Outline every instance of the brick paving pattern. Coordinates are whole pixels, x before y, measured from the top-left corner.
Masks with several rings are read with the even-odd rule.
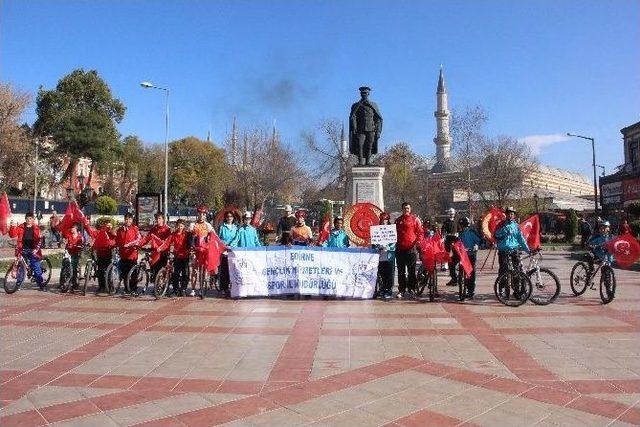
[[[525,426],[640,425],[640,273],[616,270],[618,282],[616,301],[603,307],[596,290],[574,298],[567,283],[572,262],[565,253],[546,254],[544,263],[558,273],[564,289],[555,304],[541,308],[530,303],[518,308],[502,307],[492,294],[495,271],[480,272],[477,299],[459,304],[451,288],[440,287],[444,297],[436,303],[366,301],[253,299],[238,300],[179,298],[160,300],[68,295],[24,289],[13,295],[0,294],[0,426],[216,426],[427,426]]]

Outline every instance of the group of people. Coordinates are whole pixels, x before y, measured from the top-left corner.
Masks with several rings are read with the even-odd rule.
[[[155,214],[155,223],[144,238],[133,220],[133,214],[125,213],[123,225],[114,230],[112,222],[105,222],[94,229],[86,218],[64,230],[57,228],[62,221],[57,221],[54,229],[60,233],[71,259],[72,271],[72,289],[77,288],[77,268],[83,248],[89,245],[93,249],[97,265],[98,293],[107,292],[106,269],[113,260],[113,250],[118,250],[120,277],[125,278],[138,261],[139,250],[150,243],[159,254],[151,267],[151,281],[167,262],[169,251],[173,253],[172,293],[178,296],[195,294],[194,288],[187,292],[190,255],[194,254],[197,265],[205,265],[207,257],[207,241],[214,232],[227,248],[249,248],[262,246],[250,212],[245,212],[239,220],[237,211],[224,211],[223,221],[217,230],[207,219],[207,208],[202,206],[197,209],[196,221],[187,228],[184,220],[178,219],[173,230],[167,225],[163,212]],[[474,298],[476,284],[475,266],[479,249],[486,241],[466,217],[457,218],[455,209],[450,208],[439,230],[428,219],[423,222],[414,214],[410,203],[404,202],[400,216],[395,221],[397,242],[373,247],[379,250],[379,275],[382,284],[379,294],[381,298],[391,299],[396,267],[398,271],[398,287],[397,298],[413,298],[417,283],[417,264],[422,254],[421,246],[427,239],[440,238],[449,257],[448,268],[450,279],[446,286],[457,286],[457,266],[461,259],[453,248],[455,242],[460,241],[473,268],[472,272],[467,279],[467,298]],[[326,247],[345,248],[351,246],[342,217],[334,218],[333,227],[322,242],[314,241],[312,230],[305,222],[305,211],[294,212],[288,204],[277,228],[277,244],[304,246],[319,244]],[[506,218],[495,231],[494,236],[499,262],[499,275],[506,270],[510,257],[513,264],[519,265],[518,251],[531,251],[516,220],[517,212],[513,207],[505,209]],[[43,289],[42,273],[40,268],[41,248],[40,230],[32,213],[27,213],[23,224],[10,226],[9,235],[17,240],[17,254],[21,255],[30,266],[37,285]],[[597,232],[589,236],[586,244],[592,251],[592,262],[610,256],[603,247],[611,238],[609,221],[599,221]],[[230,281],[228,257],[225,250],[221,258],[218,278],[222,292],[229,293]],[[379,218],[379,225],[391,225],[391,215],[384,211]],[[135,296],[135,289],[130,289],[125,280],[125,289]]]

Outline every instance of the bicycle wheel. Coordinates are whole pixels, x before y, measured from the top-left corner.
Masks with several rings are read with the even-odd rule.
[[[427,282],[429,294],[429,300],[430,302],[434,302],[436,294],[437,294],[437,273],[435,269],[433,271],[427,274]]]
[[[154,296],[157,298],[164,296],[166,292],[169,285],[170,280],[170,276],[167,267],[162,267],[156,275],[156,278],[154,286]]]
[[[43,285],[44,286],[48,285],[49,282],[51,277],[52,271],[52,266],[51,262],[47,257],[43,257],[40,261],[40,265],[42,273]]]
[[[416,277],[417,275],[416,286],[416,296],[422,296],[427,285],[427,273],[424,269],[424,266],[421,264],[417,266],[417,272]]]
[[[149,275],[148,271],[142,266],[138,264],[132,268],[129,272],[127,276],[126,282],[128,286],[129,293],[138,291],[138,287],[142,285],[146,290],[147,284],[148,286]]]
[[[494,285],[494,292],[498,300],[505,305],[515,307],[522,305],[530,298],[532,290],[532,285],[530,280],[527,275],[519,271],[507,271],[497,278]]]
[[[587,264],[583,262],[577,262],[573,267],[571,271],[570,280],[570,285],[573,292],[575,296],[579,296],[583,294],[586,290],[588,285],[589,279],[589,269]]]
[[[62,263],[60,274],[59,285],[60,293],[64,293],[70,290],[71,284],[71,279],[72,275],[71,268],[71,264],[69,260],[65,258]]]
[[[546,268],[541,268],[537,270],[531,269],[527,274],[532,283],[532,293],[530,300],[537,305],[547,305],[555,301],[559,295],[561,287],[558,277],[550,270]]]
[[[199,273],[198,288],[197,295],[200,299],[204,299],[206,295],[207,285],[207,275],[204,267],[199,267],[200,272]]]
[[[106,285],[108,288],[108,294],[112,295],[116,294],[120,289],[122,281],[118,267],[114,264],[112,262],[107,268],[105,272],[105,277]]]
[[[82,287],[82,295],[86,295],[86,291],[88,286],[89,281],[94,277],[94,263],[92,259],[90,259],[85,263],[84,279]]]
[[[22,280],[18,282],[18,278],[20,274],[20,269],[25,270],[18,262],[13,262],[9,267],[5,275],[3,285],[4,289],[7,294],[11,294],[17,291],[20,287],[21,283],[24,279],[25,272],[22,270]]]
[[[607,304],[611,302],[615,297],[616,281],[614,271],[611,267],[604,265],[601,270],[600,285],[600,296],[602,300],[603,304]]]
[[[466,296],[466,283],[465,272],[463,268],[460,264],[456,267],[457,273],[457,279],[459,290],[459,301],[464,301],[464,300]]]

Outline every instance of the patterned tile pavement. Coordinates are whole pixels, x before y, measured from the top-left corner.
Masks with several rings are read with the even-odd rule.
[[[23,290],[13,295],[0,294],[0,426],[214,426],[426,426],[483,425],[487,426],[640,425],[640,273],[617,270],[618,290],[615,302],[603,307],[596,290],[577,298],[569,295],[568,275],[573,262],[563,253],[546,255],[544,262],[558,274],[564,286],[558,302],[545,308],[527,304],[518,308],[501,307],[491,292],[495,271],[480,272],[478,298],[458,304],[451,289],[442,288],[444,298],[436,303],[364,301],[284,300],[162,299],[79,296]]]

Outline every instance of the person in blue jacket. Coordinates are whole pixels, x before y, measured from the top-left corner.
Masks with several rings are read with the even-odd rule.
[[[338,216],[334,220],[334,228],[331,230],[330,235],[326,242],[323,243],[322,246],[327,247],[342,248],[346,248],[350,246],[349,239],[343,227],[344,223],[343,218]]]
[[[613,255],[608,252],[605,248],[604,245],[613,238],[610,232],[610,222],[605,220],[599,223],[598,233],[593,236],[588,240],[587,245],[590,251],[587,255],[587,259],[589,266],[589,275],[594,271],[594,262],[606,260],[612,263],[613,261]]]
[[[459,238],[463,244],[467,252],[468,257],[473,267],[471,275],[467,280],[467,298],[472,299],[474,296],[476,284],[476,268],[477,252],[483,240],[477,231],[472,228],[469,218],[465,217],[459,220],[460,229],[462,230],[459,234]]]
[[[237,247],[244,248],[258,247],[262,246],[258,236],[256,228],[251,225],[250,224],[252,218],[251,213],[247,211],[243,216],[243,220],[242,225],[238,228],[237,243]]]
[[[519,248],[528,253],[530,252],[529,248],[525,239],[516,220],[516,210],[512,207],[508,207],[505,212],[507,218],[504,223],[495,233],[495,237],[497,241],[499,268],[499,276],[508,270],[508,262],[510,256],[513,266],[516,267],[520,265]]]
[[[393,297],[392,291],[395,274],[395,258],[396,242],[384,245],[374,245],[374,249],[379,249],[379,254],[378,275],[380,279],[380,289],[378,289],[379,295],[383,300],[391,300]],[[382,212],[379,217],[379,225],[391,225],[390,214],[386,212]]]
[[[224,215],[224,222],[220,226],[218,230],[218,235],[223,242],[226,246],[231,247],[236,246],[237,242],[239,226],[235,222],[235,218],[232,211],[227,211]]]

